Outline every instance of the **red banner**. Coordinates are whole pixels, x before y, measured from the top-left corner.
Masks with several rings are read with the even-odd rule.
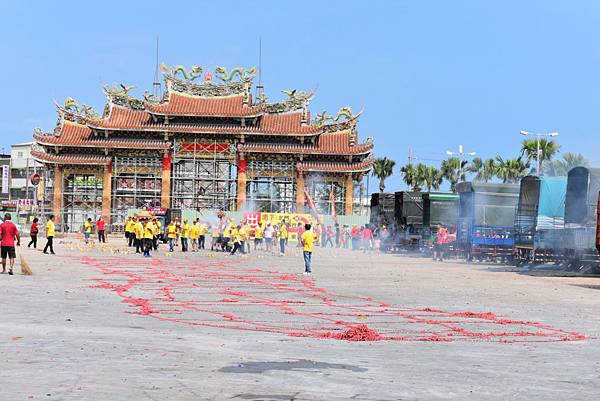
[[[229,153],[230,144],[226,143],[181,143],[180,147],[182,151],[194,152],[192,151],[200,152],[204,151],[205,152]]]

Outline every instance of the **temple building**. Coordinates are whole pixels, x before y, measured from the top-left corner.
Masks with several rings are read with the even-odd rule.
[[[332,203],[339,215],[359,213],[366,190],[364,182],[372,166],[373,141],[359,142],[357,128],[358,117],[346,106],[332,116],[324,112],[312,120],[308,105],[314,93],[299,91],[284,91],[285,100],[270,103],[260,89],[256,97],[252,96],[254,69],[235,68],[228,72],[224,67],[217,67],[214,73],[204,72],[201,67],[192,67],[189,71],[180,66],[170,68],[163,65],[166,92],[159,97],[145,93],[142,99],[134,97],[129,93],[133,87],[123,85],[103,88],[108,99],[101,113],[68,97],[64,105],[57,105],[58,122],[51,132],[35,129],[32,156],[44,165],[42,210],[45,215],[54,214],[60,225],[77,229],[85,218],[102,216],[116,229],[122,226],[128,210],[150,207],[169,208],[175,215],[185,210],[221,209],[273,212],[303,212],[310,196],[320,213],[331,213]]]

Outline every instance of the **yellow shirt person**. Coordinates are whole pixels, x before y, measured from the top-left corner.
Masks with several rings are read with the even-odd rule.
[[[201,236],[205,236],[208,229],[208,228],[205,224],[201,224],[197,227],[199,228],[198,235]]]
[[[175,239],[177,236],[177,228],[174,222],[172,222],[168,225],[167,230],[167,237],[171,239]]]
[[[288,232],[287,228],[285,224],[282,224],[280,229],[279,232],[279,238],[284,240],[288,239]]]
[[[138,240],[143,238],[143,232],[144,228],[141,222],[137,221],[134,227],[136,239],[138,239]]]
[[[53,221],[49,219],[46,225],[46,236],[49,237],[54,237],[56,233],[55,230],[55,225]]]
[[[316,240],[316,235],[311,231],[307,230],[302,234],[301,238],[303,246],[303,250],[306,252],[311,252],[312,254],[314,247],[314,243]]]
[[[190,228],[190,237],[192,240],[196,240],[199,238],[199,234],[200,226],[197,224],[193,224]]]
[[[188,223],[184,221],[184,223],[182,227],[181,233],[181,237],[184,238],[189,238],[190,228],[189,224]]]

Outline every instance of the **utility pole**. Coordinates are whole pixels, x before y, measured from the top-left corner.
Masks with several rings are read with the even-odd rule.
[[[520,134],[524,136],[536,136],[536,172],[537,176],[542,176],[543,172],[540,166],[541,151],[540,146],[540,137],[554,137],[559,135],[559,132],[541,133],[533,133],[521,129]]]

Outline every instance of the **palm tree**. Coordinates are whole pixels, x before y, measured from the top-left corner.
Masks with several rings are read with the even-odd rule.
[[[474,179],[475,181],[484,182],[486,183],[493,178],[496,174],[497,167],[495,159],[491,159],[484,160],[478,157],[473,159],[467,170],[472,173],[475,173],[476,175]]]
[[[415,166],[410,163],[400,168],[400,172],[402,173],[404,181],[411,190],[414,190],[415,187],[418,187],[418,175],[416,166]]]
[[[581,154],[568,152],[563,154],[563,158],[560,160],[551,160],[546,164],[546,168],[548,175],[553,176],[566,176],[572,168],[580,166],[589,167],[591,163]]]
[[[505,183],[515,183],[527,175],[527,171],[530,167],[530,162],[524,162],[521,157],[510,159],[505,160],[501,157],[497,156],[496,160],[497,170],[497,176]]]
[[[466,179],[466,167],[468,162],[459,158],[452,157],[445,160],[441,163],[441,170],[443,178],[447,179],[450,183],[452,192],[457,192],[456,185],[460,182],[464,182]]]
[[[522,143],[522,151],[521,156],[525,155],[528,161],[537,160],[536,168],[539,176],[543,175],[543,162],[551,159],[559,150],[560,146],[556,142],[544,138],[540,139],[525,139]],[[538,153],[538,148],[539,150],[539,156]]]
[[[432,189],[434,190],[438,190],[443,182],[443,176],[441,171],[433,166],[426,166],[424,164],[421,173],[422,183],[429,193]]]
[[[385,157],[383,158],[379,158],[375,159],[373,167],[373,175],[379,179],[379,188],[381,195],[385,190],[385,180],[390,177],[393,173],[393,169],[395,165],[395,161]]]

